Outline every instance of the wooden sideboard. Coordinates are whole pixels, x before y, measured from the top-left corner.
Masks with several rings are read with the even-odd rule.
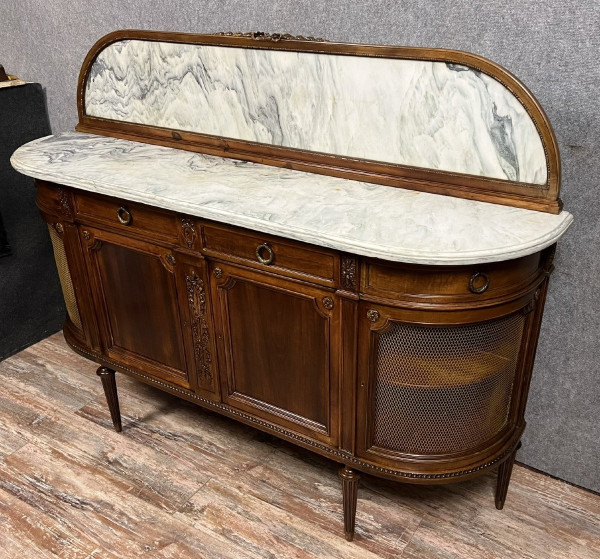
[[[122,430],[114,374],[117,370],[345,463],[340,473],[344,487],[346,536],[352,538],[358,477],[354,469],[402,481],[433,483],[463,480],[500,464],[495,506],[503,507],[512,465],[525,422],[523,417],[554,247],[512,261],[468,266],[424,266],[399,264],[361,257],[93,194],[38,181],[38,204],[50,228],[69,314],[63,333],[73,349],[97,362],[116,430]]]
[[[49,228],[68,311],[63,333],[71,348],[97,363],[115,429],[122,430],[115,376],[115,370],[309,449],[341,463],[345,535],[350,541],[354,533],[359,471],[409,483],[444,483],[465,480],[498,466],[496,508],[503,508],[515,456],[525,425],[525,408],[556,241],[570,222],[561,216],[563,228],[510,258],[509,249],[495,259],[474,253],[458,263],[399,261],[401,257],[376,257],[335,247],[333,241],[307,242],[222,219],[141,203],[137,194],[107,195],[100,187],[122,172],[106,165],[92,187],[84,188],[63,169],[64,179],[28,165],[16,153],[13,162],[17,168],[36,177],[38,206]],[[506,215],[518,226],[538,212],[506,208]],[[112,149],[124,164],[136,145],[120,140]],[[131,131],[106,119],[107,135],[129,137]],[[29,148],[53,164],[61,158],[48,156],[41,145]],[[553,202],[537,186],[534,192],[548,208]],[[95,57],[90,55],[82,72],[84,80]],[[246,45],[247,37],[222,39]],[[161,143],[151,136],[159,131],[154,128],[144,142]],[[503,203],[514,201],[514,192],[506,192]],[[201,152],[190,143],[182,148]]]

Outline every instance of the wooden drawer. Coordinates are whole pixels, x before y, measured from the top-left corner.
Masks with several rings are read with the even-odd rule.
[[[509,261],[465,266],[425,266],[387,263],[379,261],[369,260],[362,266],[361,285],[360,290],[363,294],[379,298],[413,300],[420,303],[427,302],[441,302],[450,303],[454,302],[486,300],[505,296],[526,289],[540,276],[541,253]]]
[[[86,193],[76,192],[75,199],[76,216],[81,220],[95,224],[103,224],[119,230],[134,232],[145,236],[172,241],[177,240],[176,215],[140,204],[103,196],[97,196]]]
[[[273,271],[288,276],[306,280],[324,285],[332,286],[336,285],[337,254],[327,249],[314,248],[303,244],[290,241],[285,241],[271,236],[225,228],[214,225],[203,226],[203,249],[207,255],[248,265],[260,269]]]

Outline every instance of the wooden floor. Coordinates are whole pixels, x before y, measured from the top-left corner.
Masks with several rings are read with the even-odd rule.
[[[575,559],[600,558],[600,500],[599,496],[516,466],[504,511],[496,511],[493,502],[494,473],[457,485],[425,487],[398,484],[363,475],[359,494],[356,541],[344,541],[341,514],[341,491],[335,463],[119,375],[118,380],[124,424],[123,434],[113,432],[94,364],[72,353],[58,334],[0,363],[0,558],[99,558],[124,559],[136,557],[192,558],[400,558],[413,559],[458,558],[562,558]]]

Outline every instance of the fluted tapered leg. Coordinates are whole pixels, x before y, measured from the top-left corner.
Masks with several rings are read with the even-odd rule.
[[[495,505],[498,510],[502,509],[504,505],[509,485],[516,454],[521,445],[520,441],[512,454],[499,466],[496,489],[495,500]]]
[[[115,371],[105,367],[100,367],[97,371],[97,375],[100,377],[110,412],[115,431],[120,432],[122,431],[121,418],[115,376]]]
[[[339,475],[342,480],[343,502],[345,537],[347,541],[352,541],[354,535],[358,485],[360,476],[355,471],[345,465],[339,472]]]

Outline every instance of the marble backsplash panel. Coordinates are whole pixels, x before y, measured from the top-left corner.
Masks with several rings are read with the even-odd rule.
[[[482,73],[464,66],[440,62],[170,43],[141,40],[123,40],[110,45],[100,52],[91,69],[85,89],[85,113],[90,116],[188,131],[344,156],[522,182],[540,186],[546,184],[547,172],[545,154],[540,137],[532,120],[517,98],[498,81]]]

